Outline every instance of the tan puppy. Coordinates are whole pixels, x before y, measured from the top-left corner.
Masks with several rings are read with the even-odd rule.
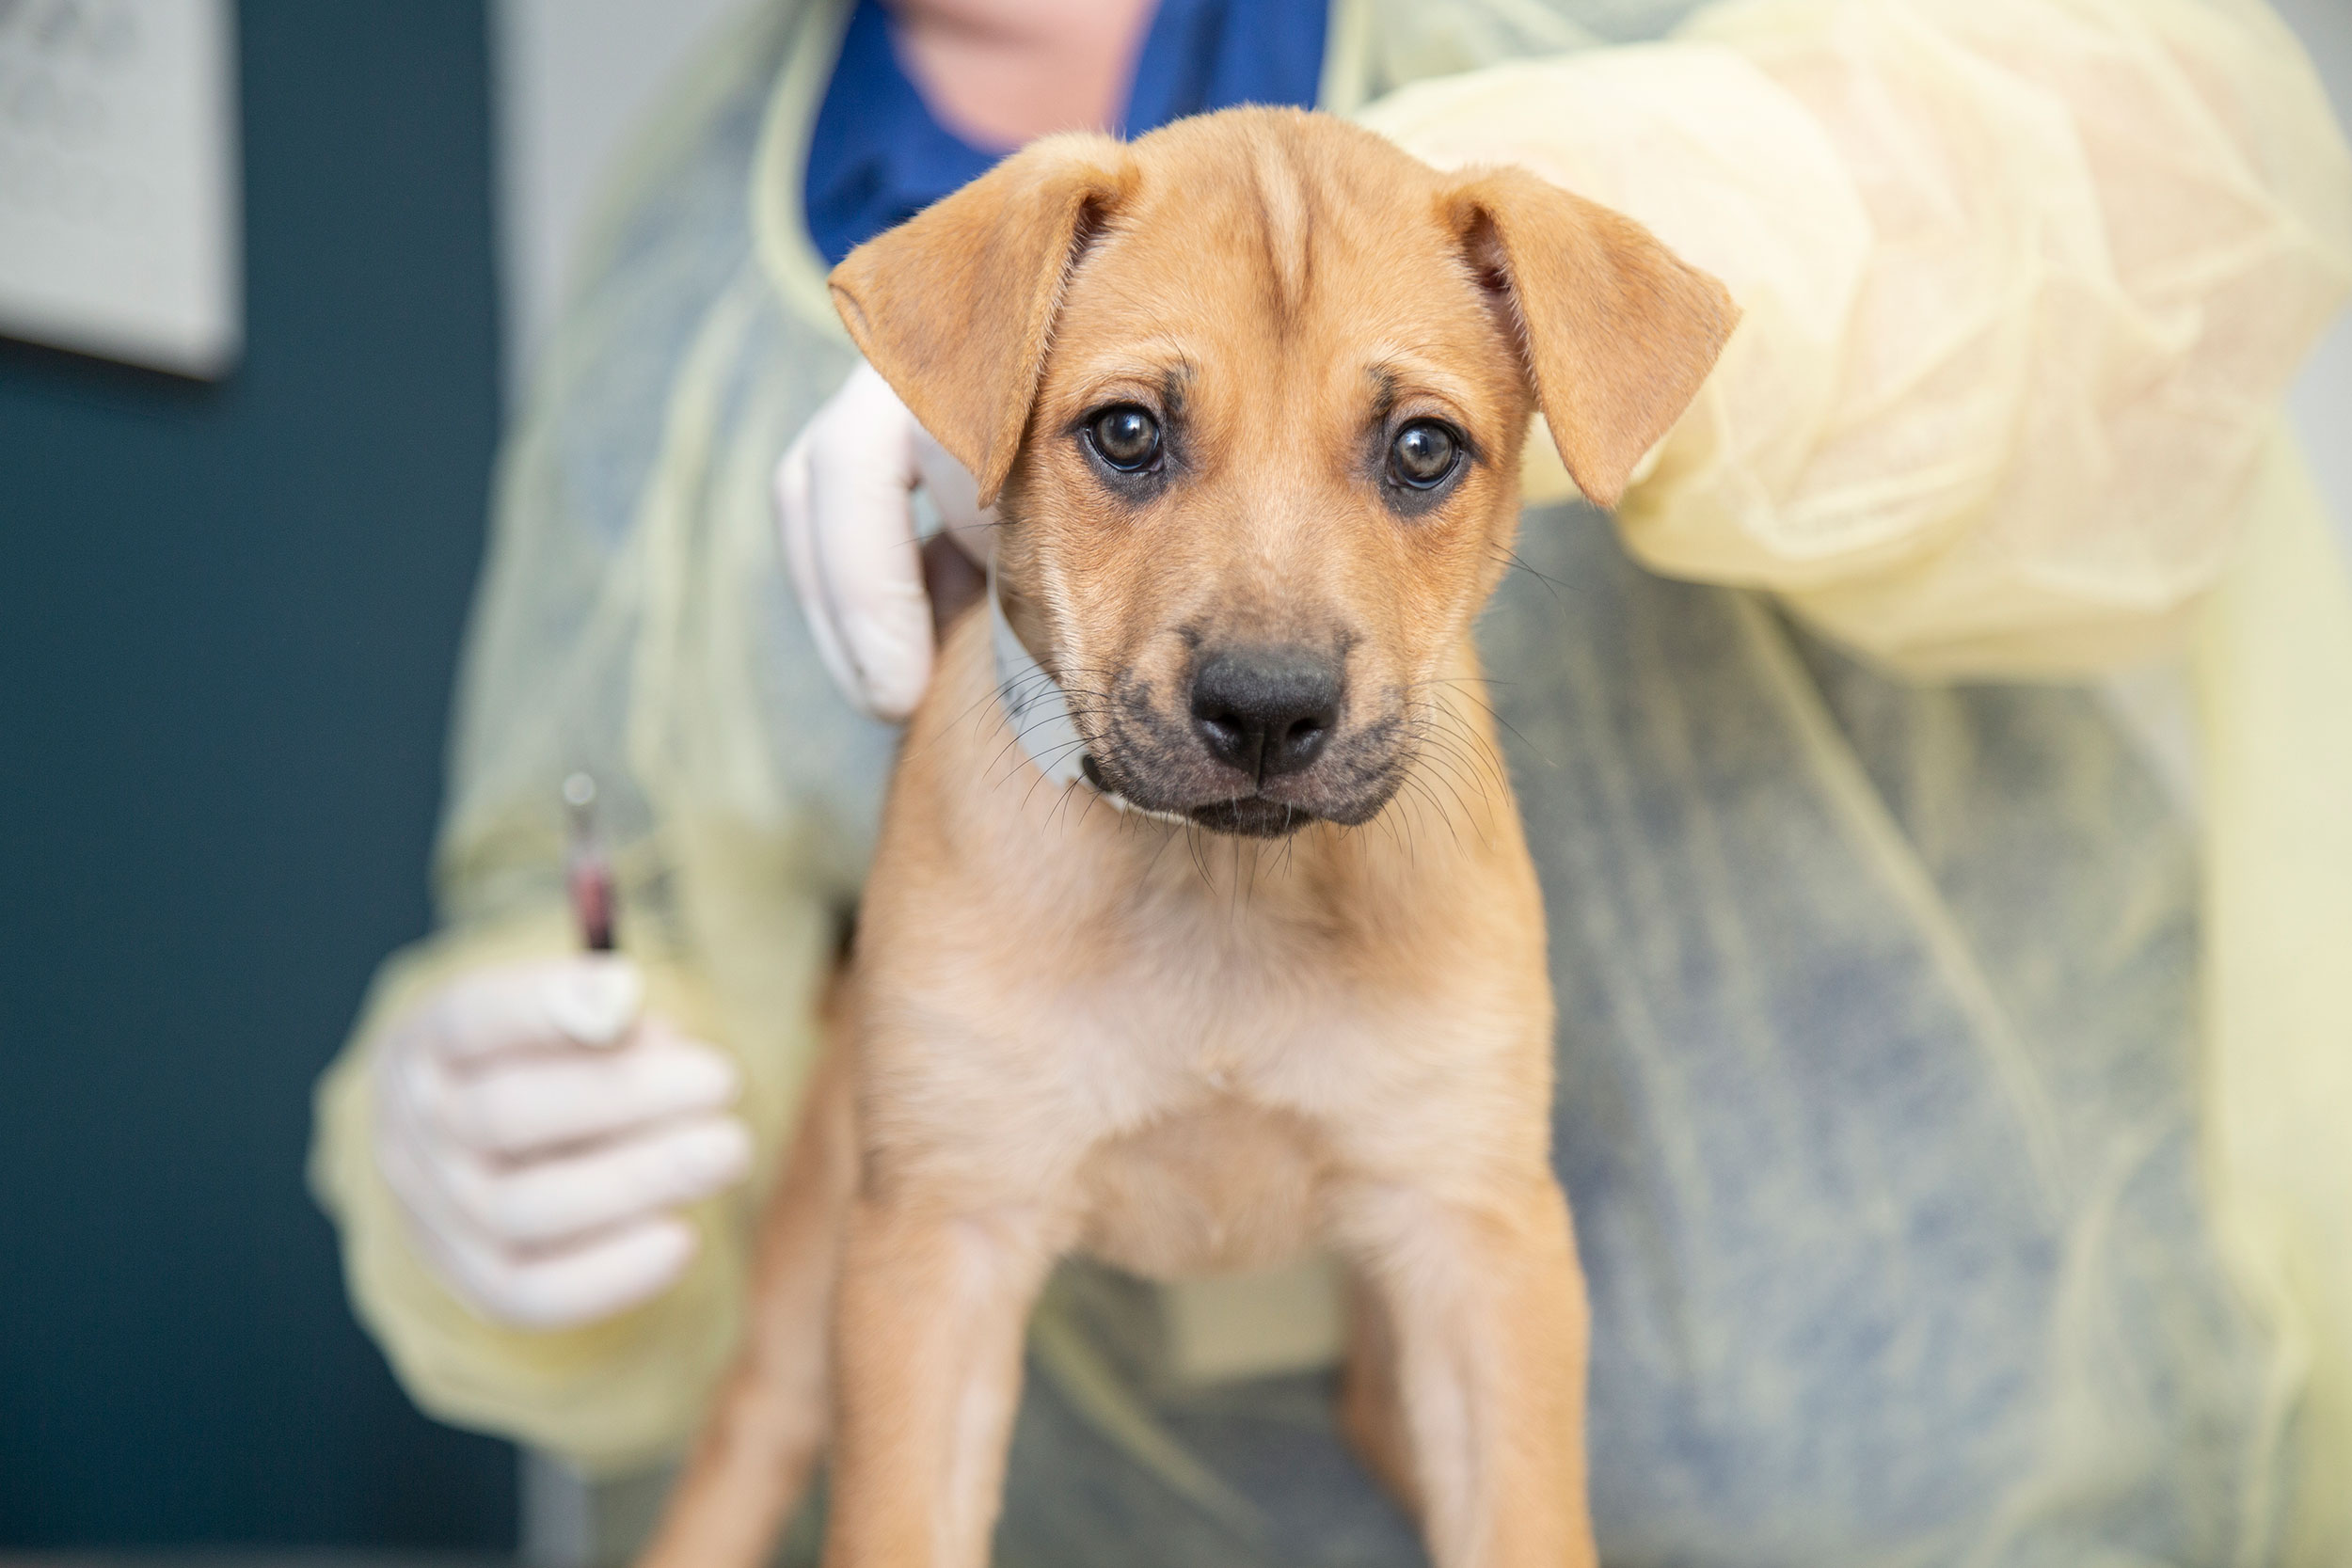
[[[838,309],[868,358],[1001,509],[997,588],[1017,650],[1009,677],[986,611],[958,622],[901,752],[830,1055],[764,1235],[755,1332],[651,1553],[657,1562],[751,1568],[830,1437],[832,1568],[985,1562],[1019,1387],[1025,1319],[1056,1259],[1077,1249],[1152,1276],[1267,1266],[1320,1243],[1350,1262],[1359,1286],[1344,1418],[1366,1458],[1419,1516],[1442,1568],[1592,1563],[1582,1436],[1586,1310],[1566,1207],[1548,1160],[1553,1025],[1539,893],[1474,680],[1470,627],[1508,561],[1521,442],[1539,404],[1572,476],[1605,505],[1694,394],[1737,316],[1724,293],[1633,224],[1517,170],[1440,175],[1373,135],[1323,116],[1252,108],[1179,123],[1127,146],[1097,135],[1050,138],[847,259],[832,278]],[[1087,782],[1057,783],[1007,718],[1058,717],[1047,675],[1066,700]]]

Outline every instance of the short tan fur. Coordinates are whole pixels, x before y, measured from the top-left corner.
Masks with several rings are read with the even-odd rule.
[[[958,621],[904,746],[823,1065],[766,1227],[752,1336],[648,1556],[664,1567],[754,1568],[824,1446],[831,1449],[830,1568],[976,1567],[988,1558],[1030,1307],[1056,1259],[1079,1250],[1152,1276],[1263,1266],[1325,1245],[1351,1267],[1357,1315],[1342,1414],[1360,1453],[1420,1518],[1439,1568],[1554,1568],[1595,1561],[1584,1492],[1585,1306],[1566,1205],[1549,1163],[1553,1019],[1540,895],[1479,687],[1470,626],[1509,561],[1520,443],[1538,406],[1584,493],[1607,504],[1694,394],[1738,316],[1724,292],[1630,222],[1514,169],[1442,175],[1359,128],[1299,111],[1246,109],[1182,122],[1126,146],[1101,136],[1051,137],[848,258],[832,279],[838,309],[868,358],[999,506],[998,573],[1009,623],[1062,689],[1099,788],[1044,784],[1006,722],[986,613]],[[1152,467],[1129,473],[1106,457],[1104,411],[1140,410],[1156,435]]]

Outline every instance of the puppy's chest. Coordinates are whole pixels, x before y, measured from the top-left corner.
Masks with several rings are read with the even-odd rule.
[[[1084,965],[1050,960],[1057,944],[1038,942],[999,949],[984,1010],[968,998],[947,1009],[983,1026],[926,1055],[935,1073],[955,1079],[936,1098],[927,1143],[961,1151],[956,1165],[1009,1191],[1044,1196],[1068,1217],[1077,1247],[1139,1274],[1162,1276],[1268,1264],[1295,1255],[1312,1238],[1326,1196],[1345,1164],[1344,1127],[1393,1115],[1397,1095],[1384,1088],[1395,1057],[1348,976],[1271,932],[1184,931],[1179,922],[1149,934],[1092,931]]]
[[[1393,1122],[1412,1101],[1413,1052],[1393,1034],[1410,1006],[1365,985],[1360,970],[1331,958],[1313,933],[1240,925],[1226,930],[1196,931],[1137,950],[1066,1014],[1062,1062],[1095,1117],[1090,1146],[1072,1183],[1084,1250],[1136,1273],[1159,1277],[1270,1266],[1311,1246],[1333,1192],[1358,1175],[1351,1140],[1362,1126]]]
[[[1075,987],[1064,976],[1039,974],[1040,1028],[1057,1040],[1063,1069],[1084,1080],[1114,1130],[1216,1102],[1313,1117],[1344,1113],[1348,1091],[1378,1074],[1379,1027],[1355,967],[1337,957],[1321,934],[1268,920],[1215,923],[1179,919],[1104,933],[1100,966]]]
[[[1220,1097],[1104,1140],[1093,1147],[1071,1186],[1080,1248],[1137,1274],[1158,1277],[1269,1266],[1299,1255],[1318,1233],[1335,1182],[1344,1180],[1322,1128],[1295,1116],[1232,1097]]]

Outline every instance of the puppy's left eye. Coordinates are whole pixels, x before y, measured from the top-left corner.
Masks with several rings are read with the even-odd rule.
[[[1458,437],[1447,426],[1433,420],[1418,420],[1405,426],[1392,440],[1389,464],[1395,482],[1416,489],[1432,489],[1454,472],[1460,451]]]
[[[1161,443],[1160,422],[1145,408],[1132,404],[1119,404],[1100,411],[1086,426],[1089,443],[1107,465],[1122,472],[1138,472],[1150,467],[1159,453]]]

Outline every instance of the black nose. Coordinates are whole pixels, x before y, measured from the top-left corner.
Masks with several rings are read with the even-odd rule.
[[[1191,709],[1195,726],[1215,757],[1260,780],[1308,768],[1323,749],[1338,721],[1342,690],[1340,668],[1323,655],[1293,647],[1225,650],[1209,656],[1197,669],[1192,684]]]

